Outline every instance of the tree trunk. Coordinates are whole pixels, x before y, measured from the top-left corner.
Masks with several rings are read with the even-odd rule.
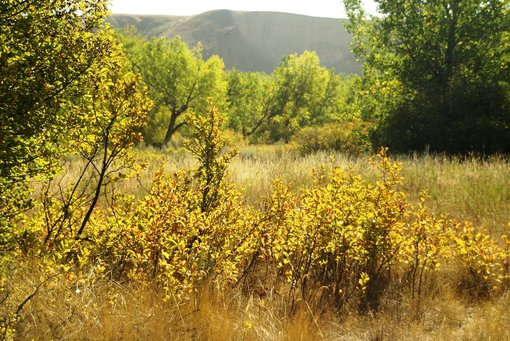
[[[167,145],[171,139],[174,133],[177,129],[176,125],[176,121],[178,117],[181,113],[176,110],[177,109],[172,109],[171,115],[169,123],[165,137],[164,141],[164,145]]]

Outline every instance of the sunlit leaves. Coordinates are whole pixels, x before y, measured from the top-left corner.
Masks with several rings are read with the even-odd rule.
[[[230,161],[238,152],[233,149],[227,152],[225,150],[227,141],[220,132],[223,124],[223,117],[210,99],[208,112],[206,115],[194,116],[189,116],[188,120],[192,129],[193,139],[187,143],[187,147],[196,158],[200,165],[195,174],[200,183],[200,189],[202,192],[202,198],[200,206],[203,212],[209,211],[213,206],[217,205],[219,199],[219,192],[225,175],[226,169]]]
[[[294,54],[284,57],[281,62],[274,70],[272,76],[258,73],[242,73],[235,70],[229,72],[228,99],[228,108],[229,126],[255,141],[274,142],[281,140],[287,141],[298,131],[304,127],[321,125],[333,121],[343,121],[353,117],[349,104],[352,79],[342,77],[333,70],[329,70],[322,66],[318,57],[315,52],[305,51],[300,55]]]
[[[3,2],[0,6],[0,145],[0,195],[10,198],[9,203],[0,202],[0,225],[10,224],[2,220],[13,216],[27,207],[28,190],[25,186],[28,179],[35,176],[53,175],[58,165],[58,159],[66,150],[67,135],[61,132],[75,127],[72,112],[67,109],[75,96],[76,87],[87,75],[92,67],[104,57],[109,48],[110,41],[107,36],[95,33],[102,30],[107,12],[107,1],[87,2],[86,9],[82,8],[84,1],[15,1]]]
[[[274,88],[268,110],[267,130],[272,141],[284,140],[288,141],[293,134],[304,126],[322,124],[340,116],[342,95],[341,90],[342,83],[340,77],[332,70],[328,70],[320,65],[320,61],[315,52],[305,51],[302,55],[293,54],[283,58],[281,64],[274,71]]]
[[[213,56],[207,59],[203,59],[200,45],[191,50],[179,36],[171,39],[161,38],[153,38],[147,41],[134,37],[124,37],[125,47],[136,71],[141,73],[149,89],[150,96],[155,102],[154,108],[151,112],[148,128],[144,130],[145,136],[149,142],[157,142],[167,144],[175,132],[185,125],[184,115],[191,112],[206,112],[208,104],[208,98],[213,98],[216,104],[221,107],[226,91],[226,80],[223,61],[218,56]]]
[[[234,69],[228,72],[227,104],[228,120],[228,126],[236,131],[240,132],[244,138],[254,134],[263,122],[267,115],[272,99],[272,95],[274,91],[274,78],[268,75],[262,73],[246,72],[240,72]]]
[[[505,1],[482,2],[478,1],[378,1],[380,16],[366,18],[360,2],[347,0],[345,4],[350,20],[348,28],[354,35],[353,50],[363,62],[363,86],[365,90],[358,99],[362,107],[364,117],[379,123],[373,138],[373,143],[392,147],[393,151],[427,150],[460,153],[472,151],[483,153],[508,152],[510,148],[508,129],[509,124],[508,65],[509,51],[505,48],[510,26],[510,17],[505,8]]]

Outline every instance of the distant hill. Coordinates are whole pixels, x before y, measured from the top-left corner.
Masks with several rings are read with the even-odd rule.
[[[195,46],[199,42],[203,43],[205,57],[215,54],[219,55],[224,61],[227,69],[234,68],[243,71],[261,71],[269,73],[280,63],[282,57],[294,53],[301,53],[306,50],[316,51],[323,65],[329,68],[334,67],[338,72],[351,73],[360,71],[360,66],[355,62],[355,58],[348,48],[352,37],[346,32],[339,19],[319,18],[293,14],[269,12],[240,12],[225,10],[217,10],[189,17],[175,16],[133,15],[112,15],[108,20],[114,27],[121,28],[128,25],[134,25],[144,37],[160,36],[171,37],[178,35],[191,46]]]

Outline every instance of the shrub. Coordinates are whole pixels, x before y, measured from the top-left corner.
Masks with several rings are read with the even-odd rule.
[[[367,138],[368,125],[359,121],[355,121],[347,123],[332,123],[317,127],[308,127],[304,128],[295,134],[291,140],[291,142],[301,154],[307,154],[319,151],[337,151],[353,155],[357,155],[365,153],[370,150],[370,145]]]

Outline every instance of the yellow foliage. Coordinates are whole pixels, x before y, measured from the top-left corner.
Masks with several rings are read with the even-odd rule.
[[[132,197],[116,198],[114,210],[102,204],[96,208],[84,237],[77,239],[72,230],[63,230],[52,244],[33,242],[30,247],[41,255],[41,282],[50,287],[54,275],[71,292],[77,295],[105,280],[128,284],[160,292],[164,299],[179,304],[190,302],[200,303],[200,293],[211,288],[218,293],[239,286],[242,292],[262,299],[271,295],[286,296],[292,312],[298,312],[303,303],[310,310],[332,308],[340,312],[356,307],[363,312],[379,309],[388,296],[407,294],[414,307],[418,307],[442,269],[460,269],[460,286],[456,283],[451,289],[476,298],[490,297],[508,286],[508,265],[510,244],[506,235],[499,241],[471,224],[431,213],[427,207],[427,194],[423,193],[418,204],[410,203],[402,188],[403,180],[400,174],[400,164],[389,159],[384,148],[369,161],[378,176],[374,181],[365,180],[351,170],[332,166],[316,172],[314,184],[295,193],[282,181],[276,180],[272,192],[259,210],[243,203],[243,195],[225,180],[226,167],[233,154],[224,153],[220,136],[209,140],[215,147],[199,140],[195,145],[198,151],[213,150],[213,154],[202,153],[203,159],[197,171],[166,173],[162,170],[156,171],[150,190],[144,198]],[[34,213],[32,233],[35,239],[45,237],[45,220],[58,215],[59,206],[50,204],[41,217]],[[11,308],[2,312],[4,335],[9,335],[15,327]],[[205,118],[195,122],[203,127],[211,122]],[[13,286],[3,277],[2,287]],[[79,216],[80,207],[69,207]],[[220,134],[215,128],[203,132]],[[220,169],[221,177],[213,172]]]

